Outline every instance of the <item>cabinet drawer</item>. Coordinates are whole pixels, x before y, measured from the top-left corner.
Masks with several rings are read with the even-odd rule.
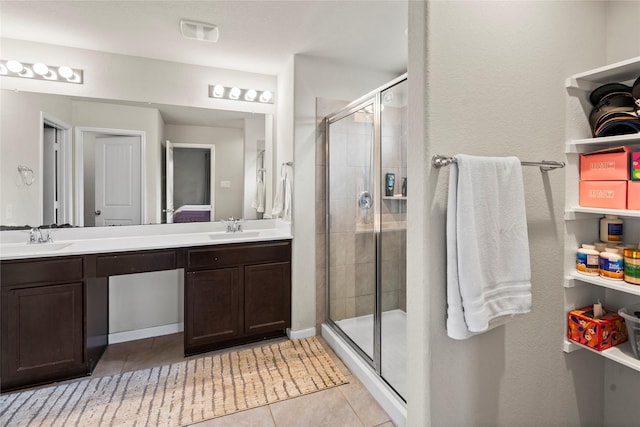
[[[166,250],[164,251],[152,251],[129,253],[125,253],[106,255],[100,255],[96,256],[96,273],[97,277],[104,277],[118,275],[177,269],[177,258],[175,250]]]
[[[51,258],[35,259],[16,261],[3,261],[1,271],[1,281],[3,287],[8,286],[36,283],[65,282],[82,280],[83,276],[83,261],[82,257],[65,257],[63,258]]]
[[[188,251],[187,258],[187,269],[213,268],[260,263],[279,262],[290,261],[291,253],[291,246],[290,241],[274,241],[272,242],[230,245],[222,245],[200,249],[192,249]]]

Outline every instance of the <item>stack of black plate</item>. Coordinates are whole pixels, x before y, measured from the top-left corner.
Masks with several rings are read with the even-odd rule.
[[[631,87],[621,83],[611,83],[600,86],[590,93],[590,102],[594,107],[591,112],[589,119],[590,126],[594,137],[600,137],[636,133],[640,132],[640,76]]]

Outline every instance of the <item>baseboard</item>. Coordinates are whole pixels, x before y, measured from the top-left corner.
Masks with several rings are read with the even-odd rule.
[[[154,327],[122,332],[114,333],[108,335],[108,344],[113,344],[130,341],[147,338],[171,334],[181,332],[184,330],[184,322]]]
[[[314,327],[309,328],[295,331],[290,328],[287,328],[287,335],[289,339],[302,339],[311,337],[316,335],[316,330],[317,329]]]
[[[322,336],[327,342],[337,355],[345,364],[349,369],[362,383],[369,392],[391,418],[394,424],[399,427],[405,427],[407,415],[406,405],[384,381],[355,353],[343,339],[326,324],[322,324],[321,331]]]

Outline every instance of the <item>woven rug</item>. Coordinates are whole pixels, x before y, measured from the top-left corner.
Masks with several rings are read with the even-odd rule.
[[[2,425],[19,426],[124,426],[182,426],[291,398],[347,383],[344,377],[316,338],[287,341],[255,348],[203,357],[169,365],[111,376],[84,380],[0,396],[0,418]]]

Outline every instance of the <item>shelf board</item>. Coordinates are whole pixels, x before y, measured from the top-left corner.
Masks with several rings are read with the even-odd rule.
[[[565,220],[585,219],[585,217],[578,214],[582,214],[615,215],[622,217],[629,217],[636,218],[640,217],[640,210],[614,209],[599,208],[576,206],[575,207],[565,210]]]
[[[601,148],[597,146],[603,146],[612,147],[616,145],[631,145],[640,144],[640,133],[633,134],[629,134],[595,138],[575,139],[567,141],[565,153],[581,153],[591,148]]]
[[[634,295],[640,296],[640,285],[636,285],[630,284],[624,281],[607,279],[596,276],[592,276],[581,274],[575,271],[570,273],[568,277],[570,280],[566,281],[565,287],[573,287],[577,285],[571,281],[578,281],[595,285]]]
[[[563,345],[563,351],[568,353],[580,349],[585,349],[611,360],[626,366],[637,371],[640,371],[640,359],[635,358],[629,342],[627,342],[603,351],[597,351],[591,348],[572,341],[566,338],[565,339]]]
[[[584,80],[601,84],[606,83],[630,80],[637,78],[637,71],[640,66],[640,56],[626,60],[611,64],[574,75],[568,78],[565,84],[567,88],[580,88],[579,81]]]
[[[385,200],[407,200],[407,197],[405,196],[383,196],[382,199]]]

